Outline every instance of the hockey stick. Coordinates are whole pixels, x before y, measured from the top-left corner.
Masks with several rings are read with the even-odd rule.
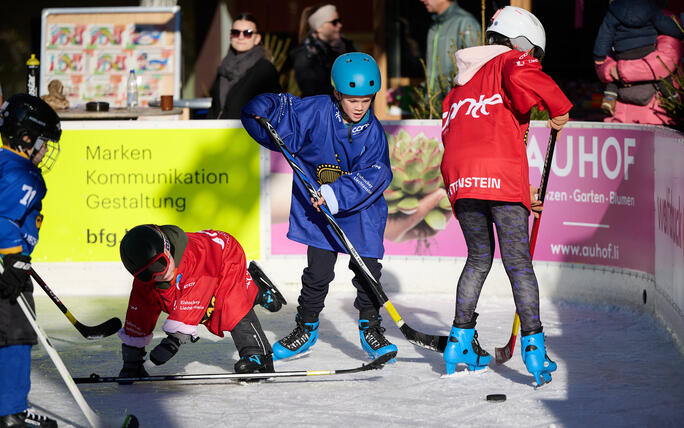
[[[123,326],[119,318],[112,318],[96,326],[88,326],[81,323],[72,315],[68,309],[35,271],[32,267],[30,273],[32,277],[40,286],[61,311],[80,333],[84,337],[89,340],[93,340],[106,337],[114,334]]]
[[[372,370],[382,369],[387,362],[396,356],[396,352],[391,352],[381,356],[369,363],[352,369],[331,370],[286,371],[267,373],[229,373],[207,374],[164,375],[137,377],[103,377],[93,373],[89,377],[73,378],[74,382],[78,384],[83,383],[137,382],[170,381],[203,380],[232,379],[238,380],[257,379],[292,377],[300,377],[334,375],[357,373]]]
[[[99,427],[103,426],[102,422],[85,400],[72,378],[58,353],[41,327],[37,324],[35,316],[24,296],[21,294],[16,300],[40,340],[41,343],[56,367],[58,371],[79,407],[92,427]]]
[[[552,128],[547,148],[545,160],[541,180],[538,199],[543,204],[548,183],[558,130]],[[511,359],[513,353],[518,332],[520,325],[520,319],[517,310],[514,317],[511,335],[507,344],[502,347],[495,348],[495,359],[497,364],[502,364]],[[530,253],[533,259],[539,227],[542,216],[542,212],[540,212],[538,217],[534,218],[530,241]]]
[[[336,221],[325,204],[319,208],[351,257],[361,270],[364,276],[385,308],[408,341],[415,345],[439,352],[443,352],[446,346],[448,337],[444,336],[430,335],[417,331],[406,324],[398,313],[380,285],[369,270],[347,236]],[[306,188],[311,198],[316,201],[320,199],[315,188],[287,148],[275,129],[267,119],[261,117],[256,120],[265,128],[284,156],[295,174]]]
[[[70,374],[59,354],[47,335],[37,322],[37,317],[22,292],[18,297],[16,301],[39,339],[43,347],[52,361],[80,409],[86,418],[91,427],[95,428],[99,428],[106,425],[100,416],[95,413],[84,398]],[[134,415],[130,414],[125,417],[122,428],[138,428],[138,420]],[[4,266],[0,257],[0,273],[4,272]]]

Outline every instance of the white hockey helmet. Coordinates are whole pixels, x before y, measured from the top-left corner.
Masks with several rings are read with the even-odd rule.
[[[535,49],[534,56],[538,58],[542,55],[545,50],[546,38],[543,26],[537,17],[525,9],[513,6],[505,6],[494,14],[486,31],[486,36],[489,41],[493,33],[497,33],[508,38],[517,50],[528,51],[534,47]]]

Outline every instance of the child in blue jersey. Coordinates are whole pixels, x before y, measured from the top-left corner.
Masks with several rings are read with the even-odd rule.
[[[382,265],[377,261],[384,255],[383,238],[388,212],[383,193],[392,179],[387,141],[382,125],[369,108],[381,84],[379,68],[373,58],[367,54],[356,52],[342,55],[333,63],[331,78],[334,88],[334,97],[327,95],[298,98],[289,94],[265,94],[257,96],[243,108],[241,117],[244,127],[255,140],[270,150],[279,151],[254,117],[266,117],[274,126],[290,151],[311,181],[320,185],[318,202],[313,202],[303,185],[296,178],[293,183],[288,236],[291,240],[308,245],[307,254],[308,266],[304,269],[295,330],[273,345],[274,360],[288,358],[306,351],[314,345],[318,337],[319,315],[323,308],[329,285],[334,277],[334,267],[338,253],[346,251],[322,213],[316,212],[321,204],[326,204],[375,278],[379,281]],[[352,281],[357,290],[354,306],[359,312],[359,327],[362,347],[372,359],[398,349],[384,337],[379,309],[382,304],[377,298],[358,267],[350,260],[349,268],[356,274]]]
[[[55,421],[28,409],[27,399],[30,386],[31,346],[36,344],[36,335],[16,300],[21,292],[33,309],[33,287],[29,277],[31,254],[37,242],[42,219],[42,202],[47,190],[42,174],[51,168],[59,151],[58,142],[61,136],[60,120],[52,108],[40,98],[25,94],[11,96],[0,108],[0,131],[3,146],[0,150],[0,233],[0,255],[2,262],[0,277],[0,426],[22,427],[26,426],[57,427]]]

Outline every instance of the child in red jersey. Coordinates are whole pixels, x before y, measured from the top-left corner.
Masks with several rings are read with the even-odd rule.
[[[496,12],[486,32],[488,45],[464,49],[456,53],[457,73],[454,87],[444,100],[442,137],[445,149],[441,169],[445,185],[456,216],[463,231],[468,249],[468,259],[458,282],[455,315],[449,341],[444,353],[447,374],[454,373],[456,364],[465,363],[471,371],[485,368],[491,359],[488,353],[480,348],[475,327],[477,315],[475,311],[481,288],[492,265],[494,250],[494,235],[492,223],[496,226],[503,263],[510,280],[522,327],[521,350],[528,370],[540,384],[551,380],[550,373],[557,367],[546,355],[539,310],[538,284],[532,267],[529,244],[528,217],[532,209],[525,142],[532,107],[549,110],[550,117],[549,126],[559,130],[567,122],[572,105],[552,79],[541,71],[539,60],[545,48],[544,28],[536,17],[524,9],[508,6]]]
[[[122,343],[123,367],[119,376],[126,377],[148,376],[143,366],[146,345],[151,342],[158,317],[163,311],[169,314],[161,329],[168,335],[150,353],[150,360],[157,365],[163,364],[176,354],[182,344],[198,341],[198,325],[203,324],[213,334],[222,337],[225,330],[230,332],[240,357],[235,366],[236,373],[273,372],[272,349],[252,308],[257,303],[274,312],[280,309],[280,303],[273,300],[281,295],[268,280],[269,286],[258,274],[255,279],[248,270],[244,252],[238,241],[226,232],[211,230],[188,233],[173,225],[156,226],[152,223],[135,227],[126,233],[120,244],[120,253],[123,264],[134,277],[125,324],[119,332]]]

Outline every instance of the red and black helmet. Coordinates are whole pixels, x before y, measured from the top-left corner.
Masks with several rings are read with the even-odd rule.
[[[120,257],[126,269],[135,277],[141,281],[146,282],[152,281],[158,276],[165,274],[170,264],[169,254],[173,252],[172,245],[167,237],[157,225],[151,224],[147,224],[137,226],[128,231],[120,242]]]

